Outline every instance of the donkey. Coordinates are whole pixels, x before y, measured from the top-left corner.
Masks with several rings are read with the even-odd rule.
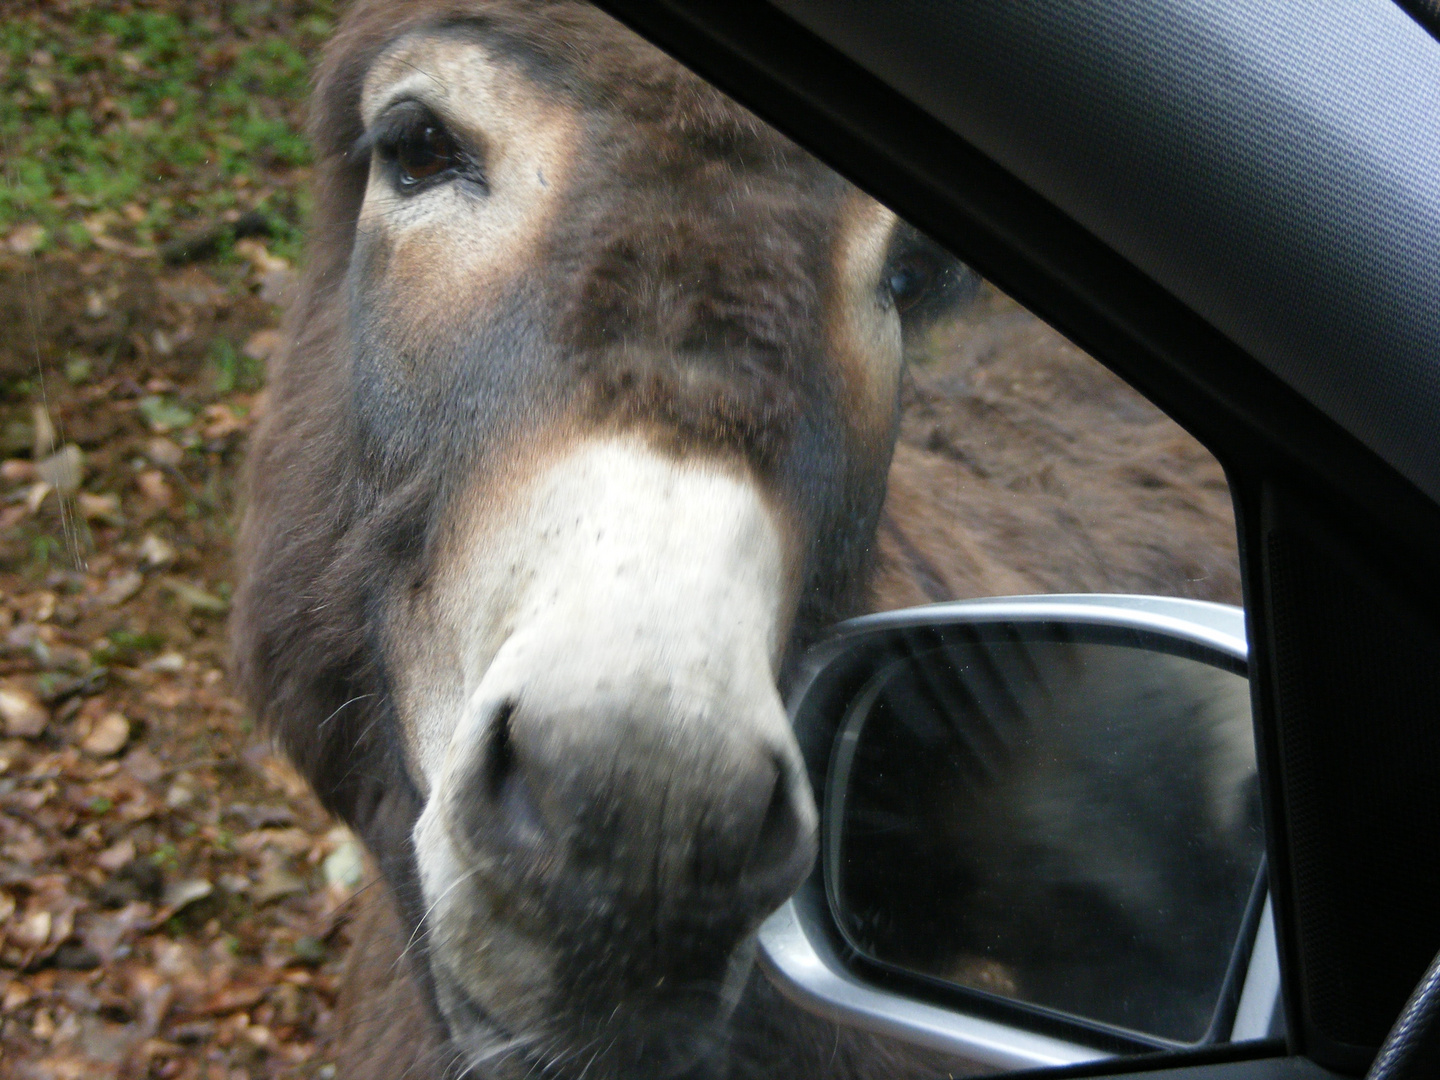
[[[406,947],[405,984],[374,1006],[402,1012],[359,1020],[390,1032],[356,1074],[400,1076],[701,1077],[854,1075],[895,1062],[822,1024],[791,1017],[751,971],[755,928],[807,875],[815,854],[816,810],[780,697],[788,662],[819,628],[859,606],[897,426],[897,393],[906,339],[972,289],[973,275],[842,178],[616,23],[574,0],[358,0],[320,61],[312,106],[317,209],[309,265],[250,451],[233,638],[239,685],[328,808],[355,829],[378,861]]]

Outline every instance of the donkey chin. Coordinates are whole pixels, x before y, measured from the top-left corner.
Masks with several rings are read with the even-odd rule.
[[[633,440],[599,440],[539,470],[502,514],[475,515],[504,525],[461,528],[410,643],[420,640],[410,681],[411,746],[429,792],[413,835],[426,911],[423,933],[437,1000],[456,1046],[478,1073],[644,1077],[704,1076],[723,1057],[727,1023],[751,968],[755,928],[801,883],[814,861],[817,813],[776,684],[780,645],[788,629],[786,543],[775,516],[755,483],[721,463],[670,458]]]

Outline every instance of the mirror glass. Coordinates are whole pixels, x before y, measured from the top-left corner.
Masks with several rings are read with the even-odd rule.
[[[1077,640],[1063,629],[998,624],[896,631],[894,647],[850,706],[832,753],[827,790],[825,857],[831,908],[849,943],[869,960],[932,979],[1166,1040],[1192,1043],[1229,1034],[1212,1032],[1233,1005],[1259,903],[1263,842],[1247,680],[1225,660],[1133,632],[1107,640]]]

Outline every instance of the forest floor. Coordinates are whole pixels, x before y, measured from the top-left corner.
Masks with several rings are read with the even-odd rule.
[[[328,1075],[316,1032],[331,1005],[348,901],[362,873],[358,848],[260,736],[227,685],[224,629],[231,584],[237,469],[246,432],[263,406],[262,373],[289,293],[304,219],[307,153],[298,128],[310,53],[331,25],[326,3],[232,3],[174,0],[148,4],[10,4],[0,10],[0,668],[0,1075],[41,1080],[155,1077],[220,1080]]]

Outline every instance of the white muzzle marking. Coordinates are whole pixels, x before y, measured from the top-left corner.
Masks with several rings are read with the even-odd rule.
[[[414,834],[435,954],[465,955],[475,971],[451,971],[482,1001],[500,993],[523,1014],[544,995],[538,976],[544,944],[488,941],[501,927],[477,928],[488,921],[471,881],[487,873],[486,858],[463,852],[449,807],[474,777],[474,763],[502,701],[520,695],[573,728],[608,723],[610,729],[545,731],[551,762],[632,736],[660,759],[699,744],[718,747],[710,772],[720,781],[733,763],[737,773],[761,754],[798,765],[799,754],[774,682],[788,610],[784,535],[756,485],[715,461],[668,458],[634,437],[590,442],[545,467],[499,509],[491,502],[459,525],[424,616],[407,626],[398,692],[414,772],[428,797]],[[804,829],[814,829],[813,803],[799,768],[796,811]],[[638,716],[644,734],[614,721],[621,714]]]

